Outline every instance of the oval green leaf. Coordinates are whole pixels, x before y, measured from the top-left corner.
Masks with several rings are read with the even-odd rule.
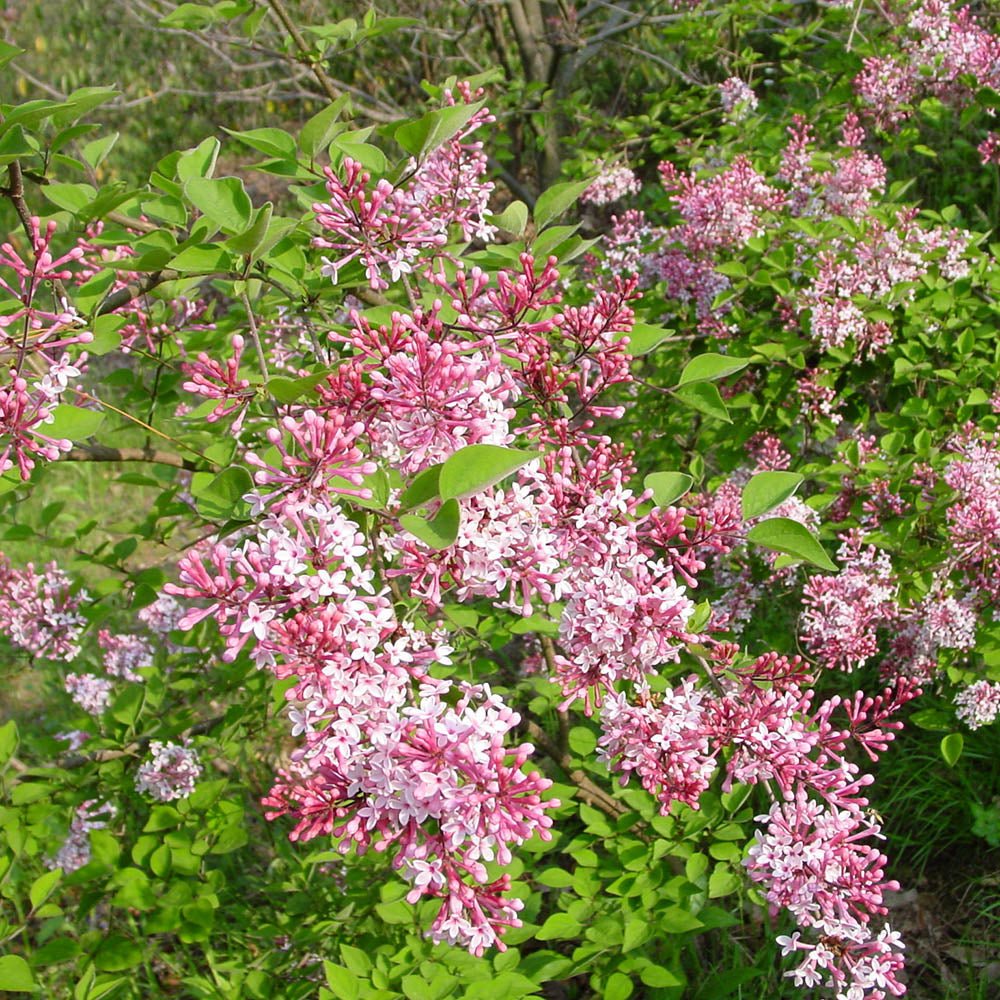
[[[187,182],[184,189],[187,197],[206,217],[219,227],[233,233],[242,233],[249,227],[252,213],[252,204],[241,179],[233,177],[214,179],[203,177],[195,177]]]
[[[590,184],[591,180],[560,183],[549,188],[538,197],[533,210],[533,216],[536,227],[539,231],[571,207]]]
[[[944,760],[949,767],[953,767],[957,762],[961,756],[964,748],[964,738],[962,733],[950,733],[941,740],[940,747],[941,753]]]
[[[709,382],[696,382],[683,385],[674,390],[674,395],[689,407],[709,416],[727,423],[732,422],[727,408],[717,388]]]
[[[17,955],[0,956],[0,990],[14,992],[32,992],[35,988],[35,981],[28,963],[21,957]]]
[[[490,444],[475,444],[461,449],[449,457],[442,465],[439,482],[439,494],[444,499],[467,497],[483,491],[501,480],[532,460],[539,458],[538,454]]]
[[[742,516],[746,521],[773,509],[792,496],[805,477],[798,474],[784,471],[766,471],[754,475],[742,490]]]
[[[747,358],[735,357],[713,353],[707,353],[692,359],[685,367],[677,384],[679,386],[700,382],[717,380],[740,371],[747,367],[751,360]]]
[[[52,410],[53,422],[41,426],[47,436],[58,439],[66,438],[76,441],[84,440],[90,437],[97,431],[104,419],[105,413],[63,403]]]
[[[443,503],[434,518],[428,520],[412,514],[405,514],[400,517],[400,525],[407,531],[432,548],[439,550],[450,547],[456,540],[460,523],[460,510],[456,499],[448,499]]]
[[[766,548],[792,556],[834,573],[837,568],[817,538],[809,532],[805,526],[789,518],[777,517],[766,519],[753,526],[747,534],[748,541]]]
[[[657,472],[646,476],[644,480],[644,487],[653,491],[653,500],[657,507],[666,508],[689,492],[694,482],[693,477],[684,473],[674,472]]]

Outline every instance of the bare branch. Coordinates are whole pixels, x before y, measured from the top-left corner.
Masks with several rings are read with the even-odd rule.
[[[150,448],[130,448],[122,449],[100,445],[76,446],[61,457],[61,461],[80,462],[140,462],[165,465],[190,471],[197,471],[203,469],[203,464],[174,453]]]

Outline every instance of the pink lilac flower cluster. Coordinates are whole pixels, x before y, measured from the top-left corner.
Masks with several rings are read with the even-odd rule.
[[[788,129],[789,140],[782,154],[782,165],[776,177],[789,185],[789,205],[794,215],[830,218],[841,216],[858,221],[866,216],[876,197],[883,193],[886,180],[886,166],[880,158],[862,150],[866,135],[856,116],[849,114],[845,120],[839,145],[842,152],[835,157],[831,169],[818,169],[815,165],[816,154],[814,129],[805,119],[797,115]]]
[[[93,406],[93,397],[81,390],[79,381],[87,372],[87,354],[77,349],[93,341],[93,334],[66,299],[65,283],[78,286],[134,254],[127,246],[102,238],[103,223],[94,223],[69,251],[59,255],[53,250],[57,227],[53,221],[43,225],[37,217],[25,221],[26,248],[19,248],[14,237],[0,247],[0,295],[7,299],[0,321],[0,358],[3,362],[3,377],[0,381],[0,473],[15,468],[22,479],[28,479],[39,460],[55,461],[72,448],[72,441],[48,433],[57,406],[84,402]],[[208,303],[181,299],[161,304],[158,309],[172,313],[166,320],[154,320],[147,306],[131,299],[115,311],[127,320],[118,330],[122,352],[130,351],[141,337],[147,350],[154,352],[165,338],[174,339],[178,329],[196,330],[209,328],[201,322]],[[110,297],[144,276],[117,267],[106,294]]]
[[[472,132],[495,119],[486,108],[478,108],[457,135],[422,162],[412,161],[410,180],[401,189],[381,178],[370,191],[371,174],[359,163],[346,156],[339,173],[325,167],[328,202],[313,205],[317,221],[324,234],[313,239],[316,247],[338,251],[333,259],[324,258],[322,272],[336,283],[341,269],[357,258],[362,264],[372,290],[381,291],[410,274],[421,253],[439,251],[448,241],[449,226],[458,225],[465,239],[491,240],[496,230],[487,220],[489,212],[487,204],[494,185],[484,179],[486,161],[481,142],[466,142]],[[457,95],[465,104],[472,104],[474,96],[466,85]],[[455,95],[446,91],[445,100],[451,105],[458,103]]]
[[[802,403],[802,410],[814,420],[828,420],[836,427],[844,418],[837,410],[837,390],[832,386],[825,383],[819,369],[812,368],[795,380],[795,389]]]
[[[641,189],[639,180],[631,169],[622,164],[606,165],[602,163],[597,176],[579,197],[582,202],[589,203],[599,207],[615,203],[624,199],[629,195],[638,194]]]
[[[94,800],[87,800],[78,806],[72,819],[67,837],[54,858],[48,860],[49,868],[60,868],[67,874],[77,870],[87,864],[91,859],[90,832],[106,828],[110,819],[114,817],[117,811],[114,806]]]
[[[926,229],[917,224],[915,209],[897,212],[893,225],[887,225],[873,218],[866,220],[863,240],[853,237],[835,238],[818,254],[816,276],[801,294],[798,309],[811,313],[810,330],[813,337],[823,349],[842,348],[851,341],[858,358],[870,357],[885,350],[894,335],[890,326],[883,318],[871,319],[857,300],[862,299],[879,304],[883,309],[902,310],[914,296],[912,286],[935,267],[947,280],[956,280],[968,273],[968,264],[964,256],[969,244],[969,234],[961,230],[938,227]],[[900,287],[910,289],[902,294],[897,291]]]
[[[974,433],[970,435],[959,433],[952,445],[956,455],[945,468],[943,481],[955,493],[946,513],[950,548],[957,568],[969,587],[994,604],[1000,599],[1000,461],[1000,447],[997,440]]]
[[[851,671],[861,666],[879,651],[878,632],[898,616],[897,594],[898,584],[887,552],[861,544],[860,534],[854,533],[845,540],[838,551],[837,558],[843,568],[835,575],[813,575],[806,584],[803,596],[804,607],[800,629],[805,648],[827,668]]]
[[[240,375],[240,367],[245,344],[244,338],[237,333],[232,338],[233,355],[221,363],[202,351],[194,362],[186,361],[181,364],[182,371],[188,376],[182,387],[187,391],[218,402],[213,410],[205,416],[208,423],[213,423],[237,412],[237,419],[230,425],[230,433],[238,436],[248,406],[256,396],[257,391],[252,385],[249,379]]]
[[[488,165],[481,140],[469,141],[475,130],[497,121],[489,110],[481,107],[476,110],[458,133],[419,164],[416,159],[410,160],[408,172],[413,174],[402,195],[403,201],[445,226],[455,224],[461,229],[463,239],[490,242],[496,234],[496,228],[488,220],[492,213],[488,205],[495,184],[486,178]],[[455,91],[445,90],[443,96],[445,106],[473,105],[484,93],[482,89],[474,92],[468,83],[459,81]]]
[[[633,774],[659,799],[664,815],[676,801],[697,809],[700,796],[721,766],[725,771],[724,789],[735,783],[776,785],[782,796],[763,817],[745,863],[750,878],[761,886],[772,908],[789,910],[802,930],[779,940],[787,953],[802,952],[801,965],[788,973],[800,985],[828,985],[842,995],[877,999],[904,992],[897,976],[903,965],[900,937],[885,926],[875,932],[871,919],[885,915],[884,893],[899,887],[884,876],[886,858],[868,842],[880,836],[878,825],[869,820],[863,788],[872,781],[847,754],[848,744],[854,740],[873,761],[884,751],[902,724],[891,717],[919,691],[911,682],[901,681],[876,698],[833,698],[816,706],[812,692],[801,687],[810,681],[800,661],[768,654],[740,667],[724,655],[710,668],[716,676],[716,691],[706,689],[693,676],[660,695],[640,690],[634,703],[620,693],[607,697],[603,709],[599,755],[625,784]],[[841,724],[833,721],[840,711],[847,717]]]
[[[8,296],[8,305],[0,319],[0,357],[3,361],[3,377],[0,381],[0,473],[16,467],[22,479],[28,480],[37,460],[54,461],[71,448],[69,439],[51,437],[45,427],[53,421],[53,411],[75,379],[80,377],[86,354],[73,362],[67,349],[93,341],[93,334],[83,328],[82,320],[59,294],[60,283],[73,277],[72,267],[84,254],[77,246],[58,258],[51,249],[57,226],[50,222],[43,228],[39,218],[31,218],[28,232],[29,246],[24,254],[9,241],[0,245],[0,293]]]
[[[861,360],[884,351],[894,336],[886,312],[901,313],[914,299],[916,283],[935,271],[950,281],[968,274],[971,235],[961,229],[921,225],[914,209],[894,209],[888,214],[876,211],[885,192],[886,166],[878,156],[865,151],[866,133],[855,115],[846,116],[838,149],[822,164],[811,125],[798,115],[793,121],[779,171],[771,182],[741,156],[706,180],[682,174],[670,163],[661,164],[659,172],[684,224],[651,233],[660,246],[631,267],[639,274],[663,281],[669,298],[694,305],[700,332],[723,339],[732,335],[726,317],[735,302],[726,295],[732,280],[717,269],[749,240],[766,232],[784,235],[794,253],[796,285],[775,304],[786,325],[797,328],[808,318],[808,331],[823,350],[849,351]],[[801,386],[804,407],[810,414],[834,417],[835,391],[807,378]],[[812,220],[809,229],[790,223],[799,218],[852,221],[853,225],[818,235]]]
[[[73,591],[70,577],[53,562],[39,571],[30,563],[22,569],[14,568],[4,556],[0,553],[0,629],[15,645],[24,649],[34,657],[71,662],[80,652],[80,640],[86,627],[86,620],[78,610],[89,597],[85,590]]]
[[[394,865],[421,895],[442,900],[431,934],[481,952],[517,922],[518,901],[507,897],[508,878],[488,881],[484,860],[508,861],[514,847],[536,833],[547,838],[553,801],[541,798],[550,781],[525,768],[529,744],[503,745],[520,719],[490,689],[436,680],[429,669],[450,664],[451,647],[438,627],[418,628],[397,616],[389,589],[406,587],[434,615],[445,601],[488,597],[522,615],[560,598],[570,603],[560,679],[568,696],[598,697],[620,676],[636,676],[677,655],[693,605],[674,581],[672,561],[658,561],[635,529],[638,498],[622,484],[634,471],[626,454],[592,432],[594,419],[619,417],[622,409],[601,404],[607,388],[630,381],[628,345],[636,280],[619,278],[583,304],[561,307],[560,277],[552,259],[540,265],[524,254],[514,269],[491,276],[477,268],[441,267],[435,243],[409,273],[436,288],[453,315],[446,324],[443,301],[397,314],[377,328],[353,310],[330,342],[344,351],[308,409],[287,406],[277,427],[263,428],[270,452],[246,452],[257,486],[250,499],[259,522],[252,532],[204,543],[181,560],[178,596],[201,601],[177,623],[182,629],[214,616],[231,660],[250,642],[254,660],[282,677],[296,675],[289,721],[300,745],[267,801],[270,816],[292,815],[297,839],[334,834],[344,848],[391,850]],[[438,551],[403,529],[391,514],[402,513],[394,496],[384,534],[367,539],[344,510],[345,499],[370,497],[366,481],[381,464],[410,481],[463,449],[478,445],[530,447],[539,455],[510,485],[459,499],[460,523],[456,542]],[[590,653],[585,621],[609,622],[615,608],[620,637],[595,660]],[[382,248],[392,253],[410,237],[401,229]],[[344,163],[348,186],[361,182],[353,164]],[[336,264],[363,251],[346,243]]]
[[[974,730],[993,723],[1000,714],[1000,683],[992,683],[986,680],[979,680],[969,685],[957,693],[954,699],[957,717],[970,728]]]
[[[152,741],[149,747],[150,755],[138,768],[135,778],[136,790],[160,802],[174,801],[191,795],[202,772],[202,768],[196,751],[186,746],[170,742]]]
[[[903,673],[922,679],[929,679],[937,669],[940,649],[967,651],[974,647],[978,620],[978,608],[971,597],[958,598],[939,588],[908,608],[903,609],[894,627],[894,633],[888,654],[882,666],[883,672],[892,676]]]
[[[168,594],[160,594],[155,601],[139,610],[137,614],[138,619],[146,628],[162,637],[177,629],[185,613],[184,609],[176,599]]]
[[[66,676],[64,682],[65,689],[71,696],[74,702],[85,712],[96,717],[102,714],[110,702],[114,682],[106,678],[90,673],[71,673]]]
[[[138,683],[143,678],[135,672],[140,668],[152,666],[154,654],[153,649],[148,639],[138,635],[115,635],[103,628],[98,634],[98,643],[104,651],[104,667],[111,676]]]
[[[745,82],[736,77],[730,77],[718,86],[719,95],[724,114],[729,120],[737,123],[744,120],[757,109],[759,103],[756,94]]]
[[[672,163],[664,162],[658,166],[662,182],[682,220],[681,224],[665,230],[662,235],[662,249],[653,254],[649,266],[666,285],[668,295],[683,302],[694,301],[701,330],[709,335],[726,336],[725,327],[720,318],[728,310],[715,308],[715,298],[730,287],[731,280],[714,269],[721,252],[729,251],[764,232],[766,216],[784,206],[785,194],[771,186],[746,157],[741,156],[723,170],[703,180],[694,174],[682,174]]]
[[[991,132],[987,137],[977,148],[984,166],[990,164],[1000,165],[1000,133]]]
[[[915,103],[927,96],[933,96],[951,105],[961,107],[973,99],[977,87],[1000,87],[1000,38],[977,23],[972,9],[953,0],[918,0],[896,27],[898,48],[889,55],[866,57],[862,70],[854,81],[855,90],[877,122],[886,128],[896,126],[910,116]]]

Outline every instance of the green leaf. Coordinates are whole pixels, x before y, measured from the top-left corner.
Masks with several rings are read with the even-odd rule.
[[[119,132],[114,132],[107,136],[93,140],[82,147],[81,154],[84,160],[95,170],[102,163],[116,143],[119,137]]]
[[[646,942],[652,934],[653,927],[647,917],[632,913],[627,915],[625,920],[622,944],[622,952],[628,952]]]
[[[5,115],[3,120],[0,124],[0,136],[4,135],[17,124],[29,128],[35,126],[46,118],[54,116],[60,109],[64,109],[68,106],[60,102],[45,100],[35,100],[19,105]]]
[[[87,344],[87,351],[89,355],[103,355],[117,349],[121,341],[118,331],[126,322],[126,316],[109,314],[97,317],[93,325],[93,340]]]
[[[181,821],[180,813],[173,807],[166,805],[155,805],[152,809],[148,820],[143,828],[143,832],[156,832],[176,827]]]
[[[15,720],[10,720],[0,727],[0,767],[10,760],[16,751],[19,740],[17,726]]]
[[[94,956],[94,963],[98,970],[109,972],[122,971],[133,968],[142,962],[142,950],[137,943],[119,934],[112,934],[100,944]]]
[[[198,31],[207,27],[220,19],[211,5],[187,2],[181,4],[159,20],[159,25],[163,27]]]
[[[97,431],[104,419],[105,413],[61,403],[52,410],[53,422],[41,426],[45,434],[53,438],[81,441],[90,437]]]
[[[110,706],[111,717],[127,726],[134,726],[140,715],[144,704],[144,688],[137,684],[129,684],[119,693]]]
[[[555,888],[563,888],[571,886],[573,882],[573,875],[564,869],[556,867],[550,867],[542,871],[537,875],[535,880],[542,885]]]
[[[672,934],[680,934],[699,929],[703,926],[702,922],[693,914],[681,906],[675,905],[665,909],[659,919],[659,926],[666,932]]]
[[[29,138],[20,125],[16,125],[0,139],[0,164],[7,164],[18,158],[34,154],[37,141]]]
[[[589,757],[597,747],[597,737],[593,731],[585,726],[575,726],[569,731],[568,743],[571,750],[579,757]]]
[[[220,147],[219,141],[211,136],[196,147],[181,154],[176,163],[176,172],[178,178],[183,185],[193,179],[211,177],[214,171]]]
[[[694,480],[690,475],[677,472],[658,472],[647,475],[643,482],[645,489],[653,491],[653,500],[657,507],[666,508],[682,497],[690,490]]]
[[[421,160],[465,127],[473,116],[484,106],[484,100],[470,104],[458,104],[435,110],[429,112],[416,121],[405,123],[396,129],[393,136],[397,143],[407,152]]]
[[[76,941],[70,938],[54,938],[49,940],[32,954],[32,965],[36,968],[60,963],[72,960],[80,953],[80,946]]]
[[[715,899],[728,895],[736,891],[741,884],[741,880],[727,867],[720,863],[709,878],[708,889],[709,898]]]
[[[4,41],[0,41],[0,68],[6,66],[11,60],[24,53],[26,50],[19,48]]]
[[[625,1000],[632,995],[634,989],[632,980],[626,975],[620,972],[614,972],[608,978],[605,984],[603,995],[604,1000]]]
[[[311,375],[293,379],[283,376],[272,377],[267,384],[267,390],[279,403],[290,404],[309,392],[326,379],[331,372],[323,371]]]
[[[221,246],[214,244],[189,246],[172,258],[168,257],[165,263],[172,269],[185,274],[198,273],[212,274],[217,273],[226,273],[234,270],[234,257]],[[156,270],[162,269],[156,266]]]
[[[957,762],[961,756],[964,748],[964,738],[962,734],[955,732],[946,736],[941,740],[940,747],[942,757],[949,767],[953,767]]]
[[[908,719],[910,724],[929,731],[950,731],[954,720],[951,712],[938,708],[926,708],[914,712]]]
[[[450,547],[456,540],[460,523],[460,509],[456,499],[446,499],[433,519],[428,520],[412,514],[405,514],[400,517],[400,525],[406,530],[432,548],[440,550]]]
[[[733,422],[717,388],[709,382],[697,382],[685,385],[673,390],[673,394],[686,405],[706,415],[727,423]]]
[[[799,474],[785,471],[766,471],[754,475],[743,489],[741,505],[744,521],[756,517],[778,506],[793,495],[804,478]]]
[[[267,235],[273,211],[272,202],[266,202],[255,214],[253,222],[246,231],[225,241],[223,245],[226,249],[243,256],[252,256],[263,244]]]
[[[29,897],[32,908],[37,910],[49,897],[62,877],[63,873],[61,868],[56,868],[36,878],[29,891]]]
[[[524,232],[528,219],[528,208],[522,201],[513,201],[499,214],[492,217],[489,221],[501,230],[511,233],[516,236],[520,236]]]
[[[32,992],[35,988],[35,981],[28,963],[21,957],[17,955],[7,955],[0,958],[0,990],[14,992]]]
[[[627,336],[628,340],[628,351],[634,358],[647,354],[674,334],[674,330],[646,323],[636,322]]]
[[[42,190],[46,198],[58,207],[74,214],[78,214],[93,201],[96,195],[96,191],[91,185],[82,183],[52,183],[43,186]]]
[[[789,518],[779,517],[764,520],[753,526],[747,534],[748,541],[766,548],[793,556],[824,569],[835,572],[837,568],[817,538],[803,525]]]
[[[367,953],[361,949],[344,943],[340,944],[340,953],[345,965],[356,975],[361,976],[365,976],[371,971],[372,963]]]
[[[357,976],[345,967],[324,959],[323,965],[327,984],[339,1000],[355,1000],[359,996],[360,986]]]
[[[403,510],[421,506],[430,500],[439,496],[439,484],[442,465],[438,464],[421,471],[404,491],[399,501]]]
[[[439,494],[444,499],[467,497],[479,493],[500,481],[527,463],[538,458],[538,454],[490,444],[475,444],[461,449],[450,456],[442,465],[439,482]]]
[[[345,137],[337,137],[332,140],[330,148],[338,151],[359,163],[364,169],[377,176],[385,173],[388,165],[385,155],[378,147],[367,142],[351,141]]]
[[[196,177],[186,183],[184,191],[189,200],[208,218],[217,226],[232,233],[243,233],[250,225],[252,210],[252,203],[245,190],[242,179],[231,177],[216,179]]]
[[[749,365],[751,359],[735,357],[713,353],[707,353],[691,359],[683,370],[677,385],[681,386],[693,383],[717,380],[740,371]]]
[[[253,489],[253,480],[248,470],[240,466],[232,466],[213,476],[210,472],[198,472],[192,477],[191,494],[195,498],[198,511],[208,520],[222,521],[234,517],[243,517],[246,513],[247,507],[243,497]]]
[[[285,159],[295,159],[296,153],[296,143],[292,136],[280,129],[274,128],[258,128],[245,131],[236,131],[223,127],[224,131],[242,143],[268,156]]]
[[[57,103],[55,108],[45,114],[44,118],[51,116],[53,124],[60,128],[71,124],[87,113],[114,98],[119,92],[111,87],[82,87],[75,90],[61,103]]]
[[[349,106],[350,96],[345,94],[327,106],[307,121],[300,132],[299,145],[304,155],[312,159],[325,150],[341,127],[338,123],[340,116]]]
[[[555,913],[549,917],[535,935],[536,939],[544,941],[551,940],[568,939],[578,936],[582,929],[580,922],[566,913]]]
[[[677,987],[683,985],[683,981],[676,975],[664,967],[653,964],[643,966],[639,973],[640,980],[648,986],[656,988]]]
[[[540,230],[560,216],[572,206],[591,183],[590,179],[573,182],[565,182],[554,185],[541,194],[536,201],[533,211],[533,217],[536,228]]]
[[[509,630],[511,634],[518,635],[533,633],[554,636],[559,634],[559,623],[541,614],[536,613],[512,623]]]

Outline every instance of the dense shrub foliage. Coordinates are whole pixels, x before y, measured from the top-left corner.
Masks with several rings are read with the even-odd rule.
[[[148,165],[98,123],[104,107],[128,128],[129,93],[88,85],[64,94],[16,44],[0,43],[6,73],[46,95],[0,106],[0,163],[9,236],[0,248],[0,637],[10,710],[0,727],[0,990],[58,997],[608,998],[987,996],[996,971],[995,869],[1000,845],[1000,349],[997,345],[1000,53],[994,10],[931,0],[900,4],[567,4],[427,5],[324,22],[308,5],[228,1],[142,6],[148,27],[218,53],[266,54],[260,103]],[[929,930],[915,888],[935,894],[950,923]],[[271,94],[283,65],[304,94]],[[396,92],[378,91],[411,54]]]

